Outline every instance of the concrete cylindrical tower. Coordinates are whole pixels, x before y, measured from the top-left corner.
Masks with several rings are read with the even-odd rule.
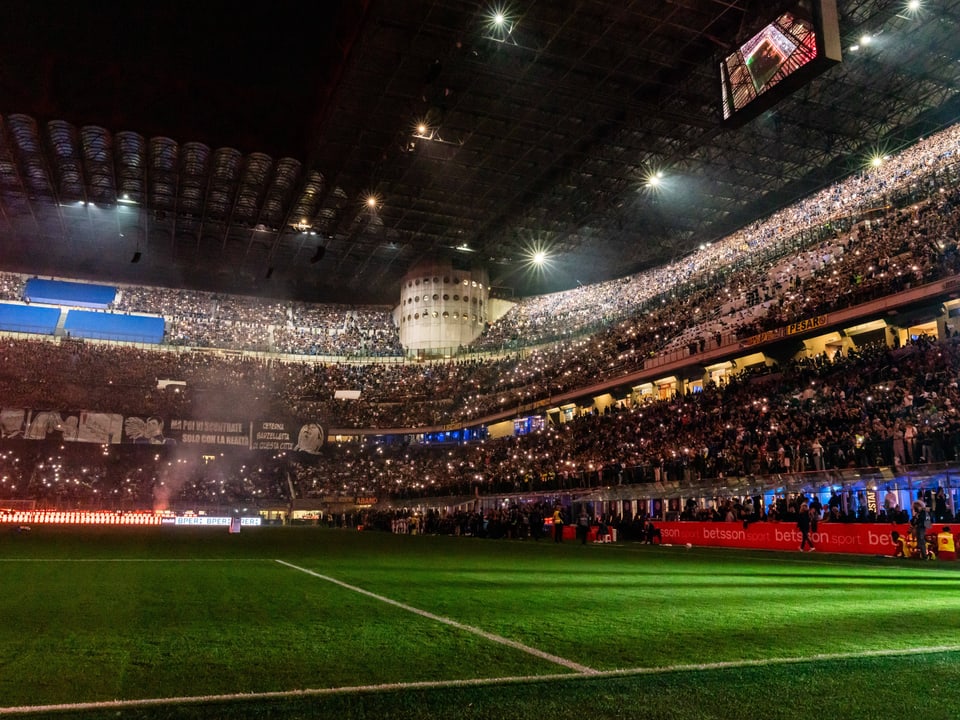
[[[489,282],[486,270],[476,268],[467,270],[455,268],[451,261],[439,260],[426,260],[414,265],[402,279],[397,319],[401,344],[408,351],[442,354],[470,344],[482,331],[488,318]]]

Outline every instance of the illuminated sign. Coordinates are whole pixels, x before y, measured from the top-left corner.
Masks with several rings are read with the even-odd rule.
[[[202,516],[177,516],[174,520],[174,525],[179,526],[230,526],[234,518],[230,517]],[[242,526],[261,526],[261,517],[243,517],[239,519]]]
[[[786,327],[786,334],[790,335],[803,332],[814,329],[820,328],[826,325],[828,316],[822,315],[816,317],[805,319],[791,324]]]

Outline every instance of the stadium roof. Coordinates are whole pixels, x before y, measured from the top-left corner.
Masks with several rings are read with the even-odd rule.
[[[870,156],[894,151],[960,118],[960,0],[926,0],[915,10],[904,0],[838,0],[844,60],[739,130],[722,125],[717,63],[734,46],[795,3],[772,0],[511,0],[500,5],[463,0],[336,0],[309,10],[296,3],[231,4],[211,3],[20,3],[0,29],[0,269],[334,302],[396,302],[399,278],[421,258],[444,256],[463,266],[483,265],[505,293],[520,297],[618,277],[677,258],[861,167]],[[550,257],[544,266],[530,266],[529,255],[540,248]],[[657,188],[646,181],[656,170],[664,174]],[[499,26],[491,20],[494,9],[506,16]]]

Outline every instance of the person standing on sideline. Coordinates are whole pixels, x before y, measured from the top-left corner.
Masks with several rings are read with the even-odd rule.
[[[939,560],[956,560],[956,555],[955,540],[953,535],[949,526],[944,526],[937,536],[937,556]]]
[[[535,504],[532,509],[529,516],[530,528],[531,535],[535,541],[539,541],[542,534],[544,523],[543,515],[541,510],[539,504]]]
[[[815,531],[812,511],[807,503],[803,501],[798,512],[797,527],[800,531],[802,535],[801,543],[799,548],[802,553],[808,545],[810,551],[814,551],[815,547],[810,537],[811,530]]]
[[[558,543],[562,542],[563,536],[563,516],[561,506],[557,505],[553,514],[553,524],[554,542]]]
[[[577,532],[581,540],[581,544],[586,545],[589,533],[590,523],[590,518],[586,510],[586,506],[582,507],[578,517]]]
[[[926,540],[926,534],[930,525],[929,514],[923,501],[918,499],[913,502],[913,516],[910,522],[914,536],[916,546],[920,559],[927,560],[928,556]]]

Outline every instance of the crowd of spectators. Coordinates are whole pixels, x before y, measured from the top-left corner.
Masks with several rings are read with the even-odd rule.
[[[45,442],[16,441],[5,445],[0,457],[0,500],[30,500],[42,508],[98,510],[167,510],[173,507],[215,509],[228,513],[287,504],[291,495],[284,470],[285,460],[275,457],[253,457],[248,453],[221,453],[205,456],[176,448],[161,449],[145,446],[104,447],[94,444],[78,443],[62,446]]]
[[[960,125],[955,125],[920,141],[897,155],[885,158],[880,164],[873,165],[715,242],[704,243],[701,249],[676,262],[625,278],[581,287],[573,290],[530,298],[518,304],[499,320],[473,345],[478,348],[489,349],[521,343],[527,345],[553,341],[577,334],[579,329],[634,314],[665,294],[688,283],[701,284],[727,267],[743,267],[744,261],[782,245],[785,239],[795,237],[807,229],[823,227],[868,210],[889,205],[898,191],[909,188],[914,192],[923,192],[916,182],[937,182],[930,176],[945,166],[953,166],[960,157]]]
[[[334,306],[287,305],[187,291],[123,287],[115,305],[119,311],[141,311],[150,306],[171,314],[168,341],[159,351],[122,346],[19,340],[5,340],[0,383],[10,404],[176,415],[219,417],[243,406],[245,413],[320,419],[335,427],[418,428],[472,420],[518,408],[603,379],[622,376],[667,353],[694,354],[785,323],[862,301],[957,272],[960,262],[956,244],[960,209],[960,189],[954,187],[934,193],[931,199],[871,216],[808,247],[745,266],[734,280],[690,290],[594,334],[515,353],[442,362],[332,362],[306,359],[302,353],[364,351],[371,355],[396,351],[396,335],[385,332],[390,312],[385,308],[352,309]],[[268,347],[291,351],[281,363],[277,354],[214,354],[190,351],[198,344],[216,347]],[[187,385],[163,392],[156,387],[158,379],[183,380]],[[359,392],[358,399],[344,401],[333,398],[337,389]],[[592,287],[572,291],[573,296],[596,292]],[[13,275],[4,283],[14,291]]]
[[[393,323],[391,310],[387,307],[354,308],[345,306],[313,305],[298,303],[291,307],[289,321],[275,327],[273,348],[276,352],[295,355],[330,356],[398,357],[404,355],[398,332]]]
[[[900,494],[894,491],[884,494],[895,498],[891,507],[875,507],[867,497],[866,489],[831,490],[825,505],[818,494],[804,492],[775,494],[768,505],[759,501],[763,498],[743,497],[718,497],[699,504],[694,498],[688,499],[678,519],[686,521],[742,523],[745,527],[757,521],[795,523],[801,513],[801,506],[806,505],[817,522],[833,523],[910,523],[909,509],[900,505]],[[946,490],[940,487],[935,490],[931,489],[918,491],[918,496],[935,515],[935,522],[952,522],[956,515],[948,508]]]
[[[922,210],[861,222],[846,238],[823,238],[824,228],[840,227],[851,218],[891,204],[905,192],[932,195],[944,172],[955,181],[960,129],[958,124],[925,139],[900,153],[832,185],[725,238],[703,244],[702,248],[681,260],[655,270],[558,293],[524,299],[488,328],[469,350],[483,351],[569,340],[601,328],[622,336],[628,328],[609,326],[619,320],[657,331],[638,333],[650,346],[647,354],[680,344],[695,348],[729,332],[740,334],[776,324],[793,312],[815,312],[829,300],[832,307],[937,276],[953,269],[943,265],[942,256],[951,244],[932,239],[946,232],[955,236],[956,194],[928,203]],[[160,314],[167,319],[166,344],[317,356],[401,356],[403,352],[390,308],[317,305],[174,289],[122,286],[111,311]],[[832,266],[854,248],[880,242],[878,250],[867,250],[875,261],[866,273]],[[0,298],[21,299],[24,278],[7,272],[0,279]],[[736,313],[730,314],[729,302],[743,299]],[[698,334],[691,331],[691,325],[703,326]],[[855,249],[848,264],[857,263]],[[842,283],[844,293],[833,292]]]
[[[527,434],[464,444],[420,444],[394,437],[361,442],[328,443],[316,456],[294,453],[268,458],[250,452],[223,474],[178,485],[179,501],[256,498],[259,487],[270,499],[374,496],[404,500],[451,495],[466,497],[503,493],[542,493],[630,483],[672,484],[693,490],[705,481],[747,476],[808,475],[830,478],[830,473],[846,469],[888,466],[896,469],[960,461],[960,391],[956,380],[960,366],[960,338],[936,342],[923,338],[897,349],[877,345],[831,358],[817,356],[762,373],[744,375],[723,386],[708,385],[702,392],[590,414]],[[5,450],[2,467],[5,479],[18,471],[17,491],[40,497],[62,492],[52,478],[75,478],[84,473],[68,451],[54,463],[45,444],[23,440],[16,443],[19,452]],[[107,498],[115,490],[141,500],[157,493],[163,467],[176,476],[179,462],[196,462],[185,447],[150,451],[154,470],[144,475],[104,470],[97,494]],[[255,466],[264,482],[221,485],[224,478],[248,477]],[[68,498],[77,500],[92,491],[89,486],[73,484]],[[83,467],[107,467],[106,461],[81,455]],[[76,443],[76,452],[97,453],[101,446]],[[109,447],[110,456],[125,457],[128,449]],[[208,474],[222,465],[203,466]],[[244,465],[247,475],[234,476]]]
[[[330,526],[341,527],[362,526],[366,529],[402,533],[418,533],[536,541],[548,539],[553,529],[549,521],[554,511],[559,512],[566,526],[574,524],[576,513],[584,514],[599,539],[614,531],[618,540],[651,544],[664,542],[658,523],[671,517],[663,505],[654,505],[653,515],[646,500],[625,503],[621,513],[599,512],[592,502],[575,501],[568,505],[544,499],[519,500],[484,510],[478,507],[441,512],[432,508],[401,507],[360,511],[348,518],[330,518]],[[820,494],[801,491],[768,495],[721,497],[688,497],[676,519],[682,521],[733,523],[746,527],[755,522],[771,522],[795,525],[802,513],[808,513],[815,523],[879,523],[910,524],[910,512],[899,504],[900,494],[891,489],[884,495],[895,498],[890,508],[871,506],[864,489],[832,490],[825,502],[821,502]],[[960,521],[960,514],[951,511],[946,489],[939,487],[916,491],[916,500],[924,504],[934,523],[951,523]]]
[[[960,133],[955,126],[874,168],[852,177],[663,269],[576,290],[525,300],[494,325],[477,347],[489,347],[495,336],[523,334],[527,342],[566,332],[566,340],[520,352],[440,363],[356,363],[308,360],[306,356],[365,355],[374,358],[402,353],[389,309],[289,303],[183,290],[121,287],[113,310],[161,313],[167,320],[166,347],[269,351],[273,360],[230,354],[204,359],[197,354],[69,347],[65,353],[37,344],[6,348],[9,369],[22,365],[15,356],[33,356],[45,379],[38,387],[20,387],[22,378],[8,377],[18,390],[9,402],[124,411],[217,414],[217,400],[224,407],[323,419],[340,427],[415,428],[473,420],[516,409],[590,383],[624,375],[672,353],[695,354],[794,320],[857,303],[956,272],[960,264],[956,246],[960,189],[937,185],[948,174],[941,165],[952,160]],[[878,198],[921,178],[930,197],[880,213],[872,212]],[[173,393],[155,392],[157,378],[187,380],[186,388]],[[857,222],[832,224],[823,235],[824,221],[855,209],[863,214]],[[798,247],[795,230],[816,225],[821,231],[815,240]],[[593,334],[582,335],[583,323],[626,316]],[[18,295],[18,276],[6,274],[0,287],[9,297]],[[111,399],[120,395],[119,408],[108,408],[97,398],[98,388]],[[360,392],[356,400],[335,401],[336,389]],[[723,266],[735,267],[737,272],[719,273]],[[88,386],[90,399],[83,399],[82,386]],[[116,389],[131,389],[129,399]]]

